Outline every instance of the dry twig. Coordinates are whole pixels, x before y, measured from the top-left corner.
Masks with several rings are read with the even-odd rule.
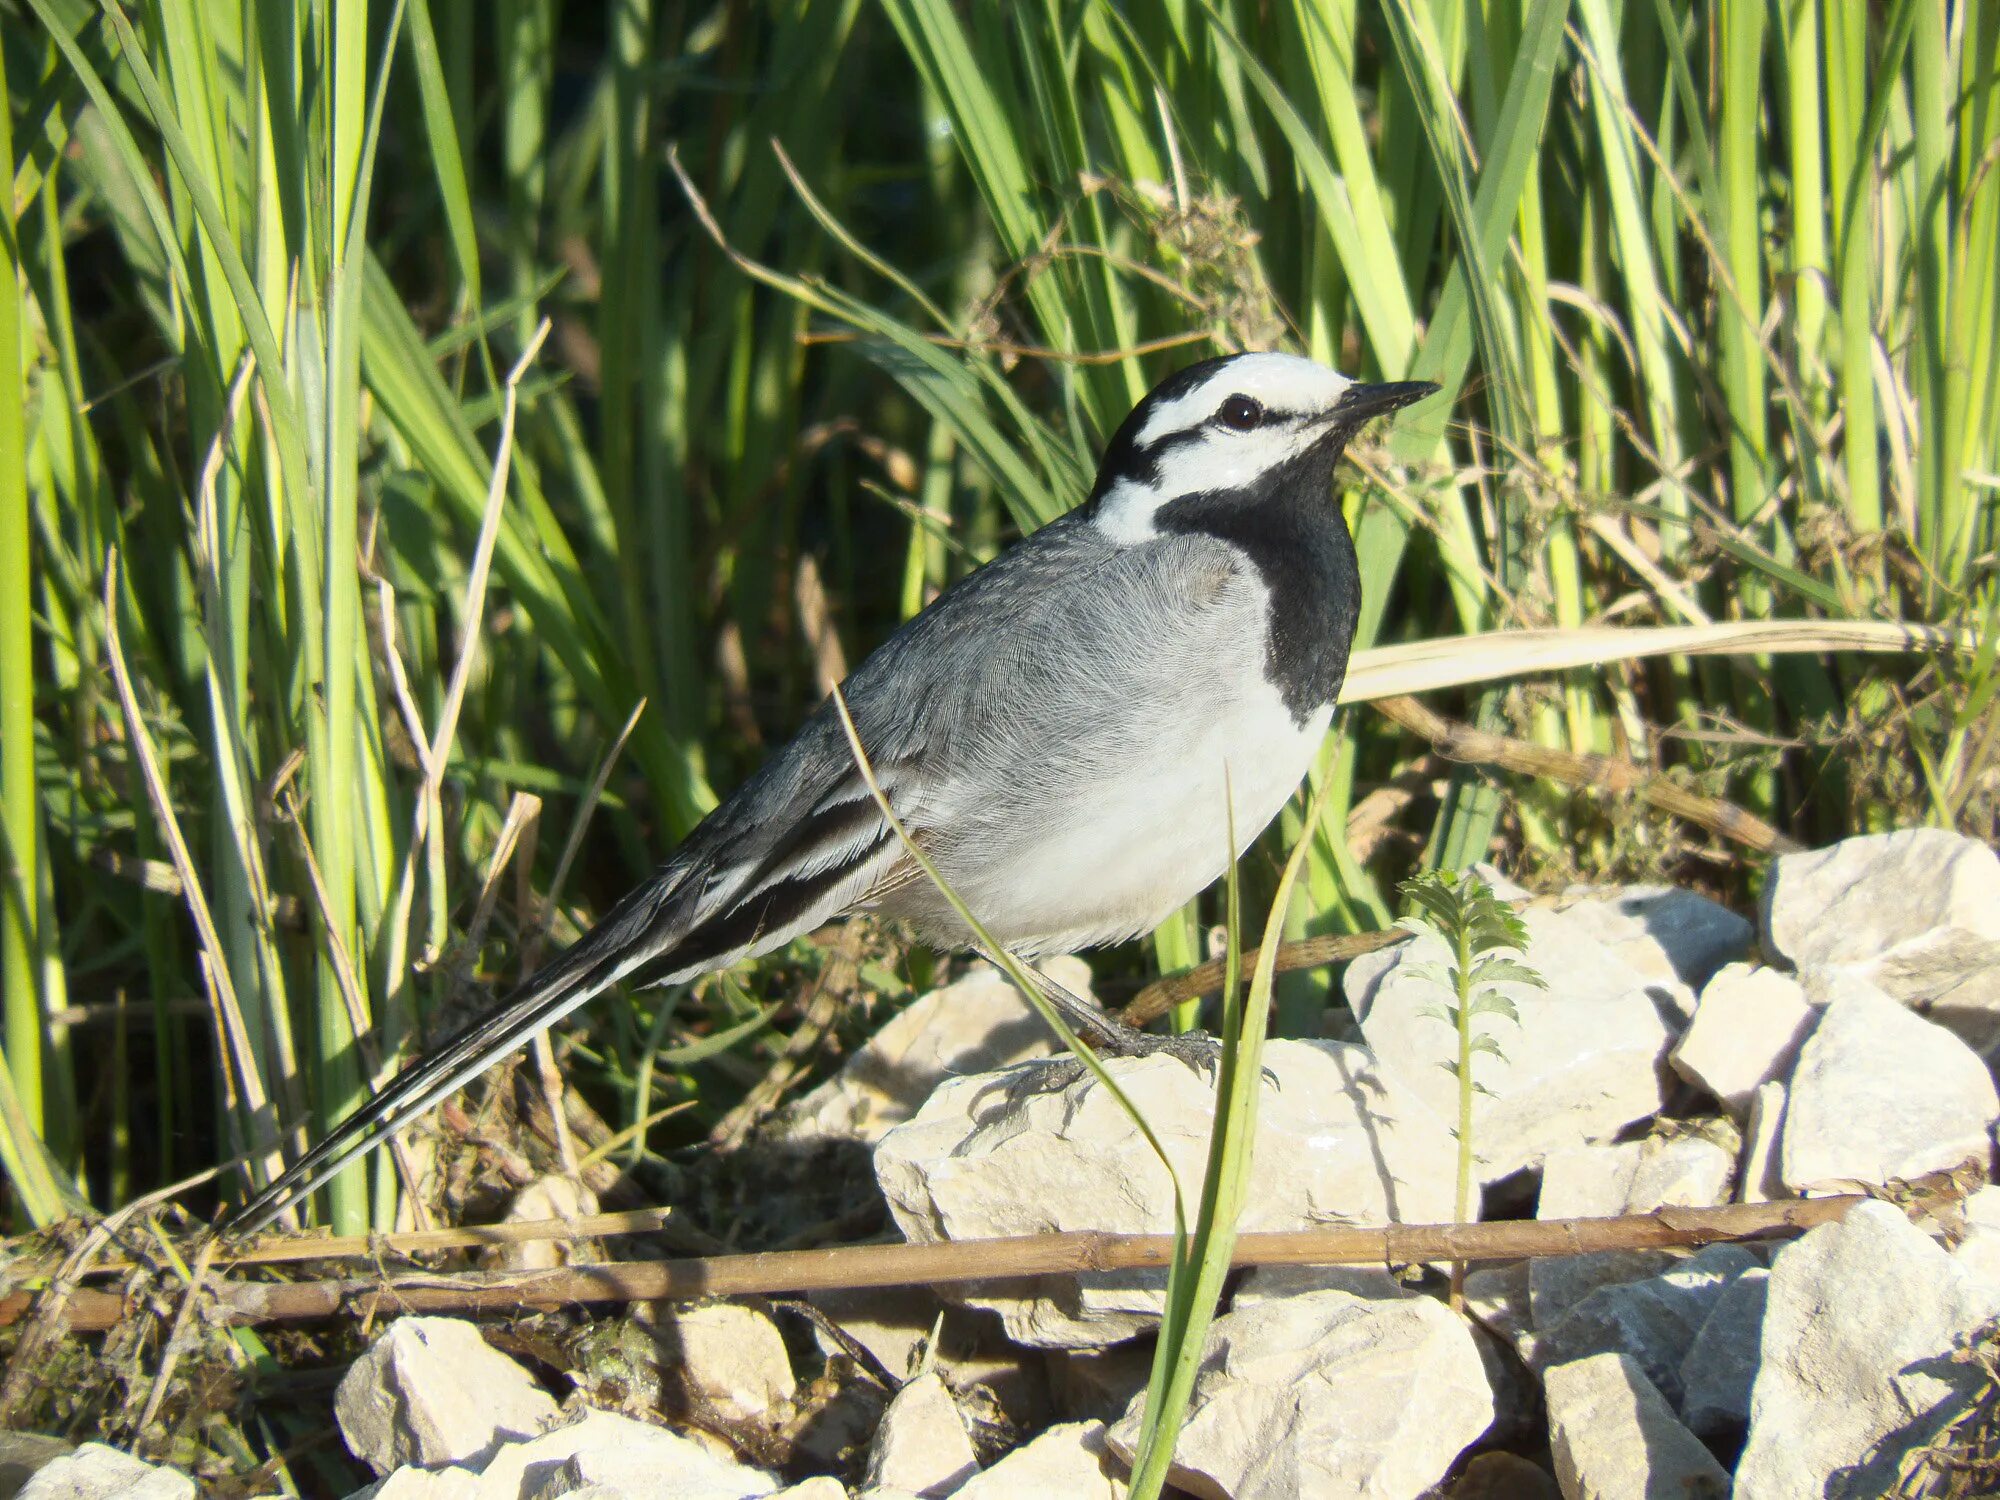
[[[1212,959],[1179,974],[1168,976],[1149,984],[1120,1011],[1120,1019],[1130,1026],[1142,1026],[1179,1004],[1220,992],[1226,970],[1223,959]],[[1323,936],[1280,944],[1276,960],[1276,973],[1292,972],[1350,960],[1375,951],[1411,940],[1411,932],[1393,928],[1369,932]],[[1255,965],[1261,949],[1246,949],[1240,961],[1246,973]]]
[[[533,1273],[481,1271],[263,1284],[223,1281],[212,1284],[215,1319],[240,1325],[313,1320],[352,1312],[366,1317],[421,1312],[520,1311],[576,1305],[959,1282],[1167,1267],[1175,1250],[1172,1236],[1082,1232],[927,1245],[893,1244],[574,1266]],[[1452,1260],[1485,1261],[1639,1248],[1688,1247],[1798,1233],[1841,1218],[1865,1197],[1855,1195],[1707,1208],[1670,1208],[1627,1218],[1328,1228],[1242,1234],[1232,1264],[1406,1264]],[[115,1292],[72,1289],[64,1317],[70,1332],[100,1331],[117,1324],[125,1308]],[[0,1326],[17,1319],[33,1307],[30,1294],[0,1298]]]
[[[1801,846],[1762,820],[1728,801],[1701,795],[1645,767],[1615,757],[1562,750],[1484,731],[1444,718],[1410,696],[1394,696],[1374,700],[1372,706],[1397,725],[1429,741],[1443,757],[1464,763],[1485,764],[1570,785],[1596,787],[1612,793],[1635,795],[1651,805],[1764,854],[1794,852]]]

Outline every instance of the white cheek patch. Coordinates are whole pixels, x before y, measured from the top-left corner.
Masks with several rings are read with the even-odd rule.
[[[1130,481],[1118,481],[1101,498],[1093,524],[1113,542],[1125,546],[1136,545],[1159,536],[1154,518],[1162,499],[1154,490]]]

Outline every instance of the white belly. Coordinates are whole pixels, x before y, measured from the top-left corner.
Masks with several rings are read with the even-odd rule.
[[[1074,785],[1064,803],[1005,839],[988,838],[941,853],[941,872],[997,940],[1030,956],[1096,946],[1145,933],[1210,884],[1268,826],[1305,775],[1326,733],[1332,710],[1324,707],[1298,725],[1275,691],[1259,679],[1238,688],[1224,712],[1208,714],[1190,744],[1185,724],[1168,715],[1151,737],[1126,742],[1125,762]],[[923,891],[908,887],[890,907],[935,938],[963,942],[962,927]]]

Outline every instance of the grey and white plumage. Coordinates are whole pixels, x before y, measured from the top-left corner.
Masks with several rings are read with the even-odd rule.
[[[1431,394],[1428,384],[1361,385],[1292,355],[1247,354],[1206,361],[1172,375],[1141,401],[1110,441],[1090,498],[949,589],[867,658],[842,687],[855,727],[888,800],[915,840],[998,942],[1026,959],[1119,941],[1146,932],[1220,875],[1229,859],[1263,831],[1301,780],[1327,729],[1345,669],[1361,589],[1353,546],[1330,486],[1344,442],[1365,421]],[[971,936],[880,818],[830,701],[677,848],[659,872],[500,1007],[409,1066],[227,1225],[232,1233],[257,1228],[505,1054],[610,986],[681,983],[777,947],[841,914],[867,908],[906,921],[936,946],[965,947]]]

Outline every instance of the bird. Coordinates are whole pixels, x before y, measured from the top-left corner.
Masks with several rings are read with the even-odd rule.
[[[1205,359],[1170,374],[1141,399],[1109,439],[1089,497],[951,585],[864,659],[840,689],[853,729],[891,811],[996,944],[1022,962],[1071,1025],[1094,1047],[1119,1055],[1188,1048],[1187,1042],[1135,1032],[1041,976],[1035,960],[1139,937],[1213,883],[1274,818],[1301,782],[1330,727],[1355,629],[1363,579],[1332,479],[1343,449],[1362,425],[1434,394],[1429,382],[1361,383],[1299,355],[1254,351]],[[881,814],[830,695],[789,740],[689,833],[653,876],[503,1002],[413,1061],[220,1227],[226,1236],[255,1232],[501,1058],[608,988],[680,984],[777,948],[841,915],[874,910],[943,951],[976,947],[975,938]]]

